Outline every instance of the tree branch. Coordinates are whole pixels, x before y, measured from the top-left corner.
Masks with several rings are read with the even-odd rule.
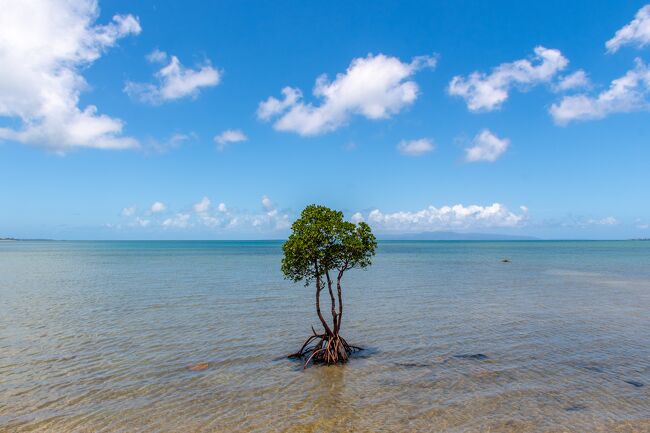
[[[336,325],[336,329],[340,331],[341,327],[341,321],[343,312],[342,293],[341,280],[344,272],[347,266],[347,261],[343,268],[339,272],[337,278],[337,290],[339,306],[339,311]]]

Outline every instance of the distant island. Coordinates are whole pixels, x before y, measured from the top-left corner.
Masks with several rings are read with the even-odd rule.
[[[523,236],[499,234],[475,233],[462,233],[450,231],[437,231],[433,232],[426,232],[402,234],[386,235],[379,236],[381,240],[460,240],[464,241],[475,240],[491,240],[495,241],[500,240],[539,240],[539,238],[528,236]]]
[[[38,238],[32,239],[25,239],[10,237],[0,237],[0,242],[3,241],[49,241],[53,239],[36,239]]]

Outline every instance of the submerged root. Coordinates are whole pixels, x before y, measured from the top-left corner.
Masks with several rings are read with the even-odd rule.
[[[307,367],[309,363],[330,365],[347,362],[352,352],[363,350],[359,347],[350,345],[340,335],[324,334],[318,334],[314,331],[313,335],[307,339],[300,350],[293,354],[289,355],[289,358],[293,358],[306,359],[303,369]]]

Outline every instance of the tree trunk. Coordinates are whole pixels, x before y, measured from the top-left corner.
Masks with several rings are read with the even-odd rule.
[[[311,362],[328,365],[347,362],[351,353],[362,348],[350,345],[340,336],[341,319],[343,310],[341,280],[345,269],[339,271],[337,278],[337,286],[338,302],[339,312],[336,311],[336,302],[333,290],[333,283],[328,272],[325,272],[332,308],[333,323],[331,329],[323,316],[320,307],[320,294],[324,286],[321,276],[317,271],[316,282],[316,308],[318,316],[323,326],[324,330],[324,334],[319,334],[312,328],[313,334],[305,342],[300,350],[296,353],[288,356],[295,358],[308,358],[304,365],[305,368]]]
[[[320,293],[322,289],[321,281],[320,276],[316,276],[316,288],[317,286],[316,295],[316,308],[317,314],[324,328],[327,335],[332,335],[332,332],[330,328],[322,315],[320,307]]]
[[[341,322],[343,311],[342,294],[341,281],[343,274],[344,271],[339,271],[337,278],[337,290],[339,306],[339,309],[336,326],[337,331],[340,331],[341,327]]]

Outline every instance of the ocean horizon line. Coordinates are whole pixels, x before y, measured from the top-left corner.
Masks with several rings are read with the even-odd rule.
[[[117,239],[97,238],[93,239],[89,238],[85,239],[59,238],[2,238],[0,242],[285,242],[287,238],[276,238],[268,239],[264,238],[210,239],[184,239],[180,238],[168,239],[157,238],[155,239]],[[431,239],[387,238],[377,237],[378,242],[411,242],[415,243],[419,242],[423,243],[436,242],[610,242],[633,241],[650,241],[650,239],[642,238],[542,238],[520,239],[499,238],[481,239]]]

